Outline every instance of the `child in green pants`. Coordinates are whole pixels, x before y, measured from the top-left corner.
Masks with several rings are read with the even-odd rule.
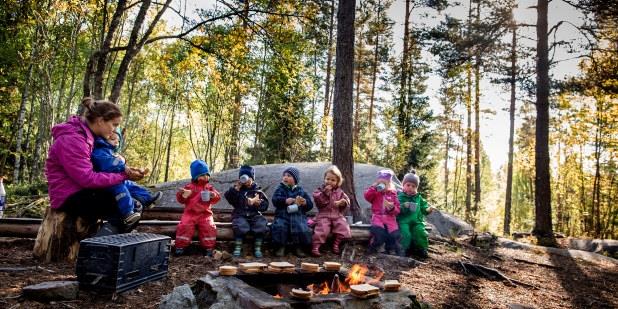
[[[428,257],[427,253],[428,243],[428,235],[425,229],[424,216],[432,212],[433,208],[428,206],[427,202],[417,191],[420,183],[420,179],[414,170],[403,177],[403,192],[398,192],[398,197],[401,207],[400,213],[397,218],[401,235],[400,242],[402,249],[402,254],[406,255],[411,246],[418,255],[424,258]]]

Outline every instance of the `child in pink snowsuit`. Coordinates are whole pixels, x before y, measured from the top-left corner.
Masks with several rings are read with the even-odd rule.
[[[324,176],[324,184],[318,188],[313,193],[313,199],[319,211],[315,219],[316,224],[312,241],[312,255],[317,257],[321,256],[319,250],[321,245],[324,244],[328,236],[332,233],[335,237],[333,243],[333,253],[339,254],[341,241],[352,237],[349,225],[344,216],[346,209],[350,206],[350,201],[348,197],[340,187],[343,182],[343,178],[339,169],[333,165],[326,170]]]
[[[400,251],[398,243],[400,237],[398,224],[396,218],[400,211],[400,204],[397,196],[397,192],[393,185],[391,180],[394,175],[393,171],[389,170],[382,170],[378,172],[376,181],[364,192],[364,196],[367,201],[371,203],[372,215],[370,232],[372,237],[369,247],[369,253],[376,253],[380,246],[385,243],[385,249],[388,254],[392,249],[396,255],[400,255]]]

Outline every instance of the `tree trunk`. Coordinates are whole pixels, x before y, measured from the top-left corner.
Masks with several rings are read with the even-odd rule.
[[[472,117],[471,94],[472,83],[471,76],[471,69],[468,65],[467,72],[467,84],[468,82],[467,91],[466,105],[467,113],[466,146],[466,187],[465,210],[465,215],[466,221],[474,226],[474,220],[472,212],[472,143],[472,128],[471,121]]]
[[[517,25],[513,20],[512,31],[511,68],[510,88],[510,100],[509,117],[510,121],[509,138],[509,150],[508,155],[507,176],[506,193],[505,202],[504,219],[503,234],[505,237],[510,235],[511,212],[512,190],[513,166],[514,138],[516,91],[516,80],[515,80],[517,72],[516,61],[517,57],[516,50],[516,43]]]
[[[481,148],[480,139],[480,60],[481,62],[480,55],[476,55],[474,72],[475,74],[475,89],[474,112],[475,121],[474,140],[474,201],[473,216],[476,222],[479,209],[479,204],[481,200],[481,163],[480,146]]]
[[[360,92],[361,80],[362,68],[360,64],[363,62],[362,55],[363,49],[362,38],[363,28],[362,24],[360,30],[360,37],[358,41],[358,60],[353,67],[356,71],[356,84],[355,82],[356,90],[356,97],[354,101],[355,106],[354,109],[354,123],[353,130],[354,134],[353,136],[354,142],[358,142],[360,134]]]
[[[324,102],[323,116],[321,126],[321,132],[320,136],[321,140],[321,150],[325,154],[328,147],[326,144],[328,129],[331,106],[330,96],[331,94],[331,81],[332,65],[333,51],[332,46],[333,42],[335,7],[335,0],[331,0],[330,14],[329,33],[327,49],[327,62],[325,84]]]
[[[409,38],[410,36],[409,31],[410,7],[410,0],[406,0],[404,26],[403,48],[402,52],[401,71],[400,100],[398,108],[398,123],[399,133],[402,134],[406,126],[408,121],[407,116],[407,112],[406,108],[407,100],[406,93],[407,95],[407,77],[409,66],[408,68],[409,48]]]
[[[536,64],[537,78],[536,105],[537,114],[536,119],[535,166],[535,225],[533,233],[542,243],[549,242],[553,242],[552,215],[551,208],[551,195],[549,161],[549,93],[550,88],[549,71],[547,27],[548,5],[548,0],[538,0],[537,9],[537,60]]]
[[[368,133],[371,134],[372,129],[373,109],[374,105],[375,87],[376,82],[377,78],[377,74],[379,65],[379,59],[378,55],[379,51],[379,44],[380,30],[376,29],[375,43],[374,52],[373,66],[372,73],[372,82],[370,100],[369,110],[368,129]],[[376,18],[378,25],[380,22],[381,2],[378,0],[377,5],[377,9]]]
[[[15,128],[17,129],[15,159],[13,178],[13,183],[19,183],[20,181],[19,177],[20,173],[20,166],[23,138],[24,123],[26,110],[26,103],[28,98],[30,87],[31,78],[33,70],[33,64],[31,63],[28,68],[22,91],[20,106],[17,120]],[[33,57],[35,55],[34,50],[32,53]]]
[[[593,212],[591,213],[594,230],[594,234],[596,238],[599,238],[601,233],[600,206],[600,190],[601,182],[600,167],[601,145],[602,132],[601,127],[601,109],[600,111],[601,105],[600,101],[601,100],[597,99],[596,114],[596,129],[594,145],[595,145],[594,151],[595,165],[595,174],[593,184],[593,189],[592,208]]]
[[[339,0],[339,9],[337,15],[337,37],[335,83],[335,89],[333,109],[334,122],[333,131],[333,164],[339,167],[345,180],[342,188],[351,199],[351,210],[355,221],[361,220],[366,221],[362,213],[355,194],[354,185],[354,178],[353,139],[349,138],[352,134],[352,108],[354,61],[354,40],[355,0]]]
[[[231,138],[230,143],[226,152],[225,169],[230,169],[238,167],[239,159],[239,150],[240,130],[240,126],[242,110],[242,104],[240,92],[238,89],[235,92],[233,111],[232,110],[233,115],[231,129]]]
[[[175,105],[172,108],[172,116],[171,121],[168,138],[167,148],[166,161],[166,165],[164,177],[164,182],[168,182],[169,171],[170,159],[172,140],[174,124],[175,114],[175,108],[178,100],[176,99]],[[176,94],[177,98],[178,94]]]
[[[448,205],[448,191],[449,175],[448,164],[449,160],[450,136],[450,128],[447,122],[446,141],[445,151],[444,176],[444,207],[446,208]]]
[[[79,248],[79,241],[96,233],[98,226],[95,221],[90,221],[80,217],[75,217],[70,215],[65,212],[47,207],[44,218],[38,230],[33,251],[33,256],[38,259],[44,262],[55,262],[66,261],[72,264],[77,257]]]
[[[109,28],[102,41],[100,49],[96,52],[96,70],[94,73],[94,95],[95,99],[104,99],[103,88],[103,82],[105,70],[107,66],[108,55],[114,35],[120,23],[120,20],[125,10],[126,4],[126,0],[119,0],[117,4],[116,9],[112,17]],[[102,31],[105,31],[106,23],[106,18],[103,19]],[[105,4],[103,9],[104,15],[106,14],[107,0],[105,0]],[[87,96],[89,95],[85,94],[83,95]]]

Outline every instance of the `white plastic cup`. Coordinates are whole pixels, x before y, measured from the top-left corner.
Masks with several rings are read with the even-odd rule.
[[[345,216],[345,218],[348,224],[350,225],[354,224],[353,221],[353,216]]]
[[[287,212],[290,214],[298,212],[299,208],[297,204],[292,204],[287,206]]]
[[[384,190],[387,187],[382,183],[380,183],[376,185],[376,190],[380,192]]]
[[[201,192],[201,200],[204,202],[208,202],[210,199],[210,191],[206,190],[202,191]]]
[[[248,182],[250,178],[248,175],[243,174],[239,179],[240,183],[244,184]]]

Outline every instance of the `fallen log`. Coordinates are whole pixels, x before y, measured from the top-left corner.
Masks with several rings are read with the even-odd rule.
[[[11,237],[32,238],[36,237],[39,228],[42,221],[41,219],[23,218],[2,218],[0,221],[0,237]],[[151,233],[166,235],[174,238],[177,226],[180,221],[170,220],[165,221],[159,220],[142,220],[136,230],[140,232]],[[369,240],[370,234],[370,224],[356,224],[351,226],[352,241],[364,242]],[[232,222],[215,222],[217,229],[217,240],[233,240]]]

